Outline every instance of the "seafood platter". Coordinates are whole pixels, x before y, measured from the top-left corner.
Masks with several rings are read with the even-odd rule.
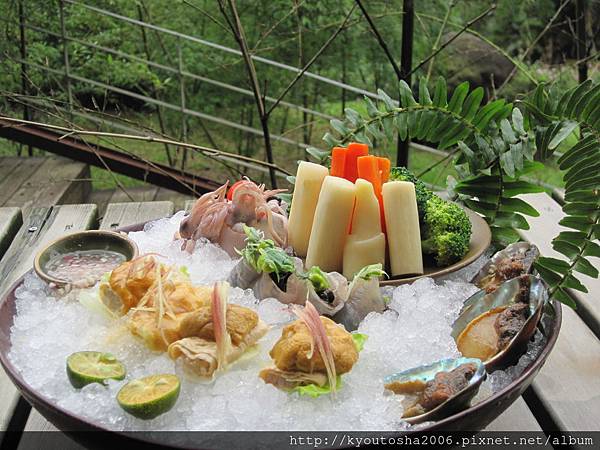
[[[246,178],[201,196],[190,211],[120,230],[134,250],[127,255],[105,254],[82,243],[78,250],[53,243],[37,260],[36,267],[13,286],[0,305],[0,354],[3,366],[23,395],[60,428],[90,428],[119,432],[154,430],[240,431],[245,430],[364,430],[412,433],[430,430],[480,430],[507,408],[531,382],[552,349],[560,327],[560,306],[548,301],[548,288],[533,270],[538,250],[523,241],[501,249],[489,249],[489,229],[481,217],[437,195],[405,168],[392,168],[388,159],[370,155],[368,146],[355,143],[333,150],[330,167],[304,161],[299,164],[291,199]],[[68,276],[75,273],[96,274],[81,281]]]

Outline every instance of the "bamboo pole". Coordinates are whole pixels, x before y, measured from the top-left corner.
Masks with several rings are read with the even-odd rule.
[[[21,75],[21,91],[23,95],[28,95],[28,86],[27,65],[25,61],[27,60],[27,49],[25,29],[26,27],[25,23],[24,2],[26,0],[19,0],[18,5],[20,40],[20,53],[22,61],[20,65]],[[23,106],[23,120],[30,120],[30,114],[28,105],[24,103]],[[28,155],[33,156],[33,149],[31,145],[28,145]],[[22,146],[19,146],[18,156],[21,156]]]
[[[59,0],[60,20],[61,34],[62,40],[64,68],[64,73],[65,81],[67,88],[69,111],[73,110],[73,96],[71,83],[70,68],[69,56],[68,43],[65,21],[64,2],[63,0]],[[72,120],[72,117],[69,118]]]

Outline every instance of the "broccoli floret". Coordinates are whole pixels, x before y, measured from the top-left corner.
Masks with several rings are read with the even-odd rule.
[[[425,215],[427,201],[434,195],[432,191],[428,189],[424,182],[419,179],[406,168],[404,167],[395,167],[391,169],[390,180],[395,181],[405,181],[412,182],[415,186],[416,198],[420,222],[420,225],[423,226],[424,215]]]
[[[433,255],[438,266],[447,266],[460,260],[468,252],[471,234],[471,223],[465,211],[455,203],[443,200],[434,194],[427,202],[421,232],[423,253]]]

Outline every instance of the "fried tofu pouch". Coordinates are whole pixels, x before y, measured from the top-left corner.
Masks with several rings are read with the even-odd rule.
[[[274,361],[274,367],[265,368],[258,375],[267,383],[272,384],[281,389],[288,390],[298,386],[312,384],[322,386],[327,383],[326,368],[319,351],[312,347],[312,338],[308,328],[302,320],[298,320],[284,327],[281,337],[270,351],[270,355]],[[336,373],[341,375],[350,371],[358,359],[358,352],[351,335],[345,329],[326,317],[321,316],[320,319],[325,328],[331,346]]]
[[[168,281],[162,285],[162,298],[160,298],[157,286],[151,287],[137,304],[142,305],[139,309],[134,308],[130,312],[127,322],[128,327],[131,333],[141,338],[150,349],[156,351],[167,351],[168,345],[184,337],[180,330],[181,326],[188,314],[209,304],[212,288],[204,286],[193,286],[187,282],[179,283]],[[158,320],[157,311],[161,299],[163,303],[162,307],[165,313]]]
[[[146,255],[127,262],[120,265],[112,271],[108,281],[101,282],[99,289],[100,299],[110,311],[116,312],[120,315],[124,315],[132,308],[138,305],[148,290],[155,284],[157,273],[157,265],[159,265],[161,276],[165,275],[169,269],[158,261],[151,255]]]
[[[181,358],[184,366],[187,370],[197,376],[204,378],[211,378],[218,367],[217,350],[215,339],[211,305],[206,305],[195,311],[186,315],[180,323],[179,332],[182,338],[168,346],[168,353],[171,358],[176,360]],[[238,359],[243,353],[267,333],[268,327],[259,317],[255,311],[235,304],[228,304],[226,308],[226,329],[231,341],[226,354],[227,364],[231,363]]]

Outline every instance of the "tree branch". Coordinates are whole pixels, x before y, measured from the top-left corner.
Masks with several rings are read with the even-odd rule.
[[[442,51],[456,39],[464,32],[468,29],[474,24],[480,20],[485,17],[496,9],[496,4],[492,4],[491,6],[482,13],[465,24],[458,32],[442,45],[419,63],[408,73],[408,77],[414,73],[429,61]]]
[[[230,32],[230,30],[221,22],[209,13],[198,6],[194,4],[188,0],[183,0],[183,3],[195,9],[208,18],[214,23],[216,24],[223,29],[228,32]]]
[[[537,80],[527,69],[520,61],[512,56],[505,50],[501,47],[496,44],[488,38],[480,33],[474,30],[467,28],[465,32],[477,37],[487,43],[504,56],[522,71],[527,77],[531,81],[536,85],[539,84]],[[431,15],[423,13],[416,13],[416,14],[429,19],[439,22],[444,22],[441,18]],[[464,26],[448,20],[448,24],[454,27],[458,28],[462,28]]]
[[[265,107],[264,96],[261,92],[258,78],[252,57],[249,50],[241,21],[236,6],[235,0],[228,0],[228,4],[233,20],[229,19],[223,0],[218,0],[220,10],[230,26],[242,53],[243,59],[247,70],[255,100],[263,133],[265,148],[266,158],[269,164],[269,172],[271,184],[273,188],[277,188],[277,180],[273,167],[274,163],[268,123],[269,117]]]
[[[386,43],[381,35],[377,29],[373,21],[367,12],[363,5],[361,0],[355,0],[355,3],[360,7],[361,11],[368,23],[380,46],[386,55],[394,70],[399,80],[402,78],[402,73]]]
[[[522,55],[519,59],[523,62],[529,53],[534,47],[544,34],[548,31],[560,14],[566,5],[570,3],[571,0],[565,0],[559,7],[555,13],[551,18],[542,31],[536,36]],[[501,86],[497,89],[496,94],[503,90],[503,89],[512,79],[516,73],[517,69],[516,64],[512,69],[508,76],[504,81]]]
[[[253,53],[255,53],[258,49],[263,40],[267,38],[278,26],[290,16],[296,12],[297,12],[301,5],[303,4],[305,0],[300,1],[295,3],[293,7],[279,20],[272,26],[262,35],[259,38],[253,48]]]
[[[355,7],[354,5],[347,14],[344,21],[342,23],[323,45],[308,62],[283,91],[276,99],[273,104],[267,112],[267,115],[270,115],[271,113],[277,106],[289,91],[298,81],[311,66],[320,56],[328,47],[338,35],[345,27],[348,20],[354,11]]]
[[[444,18],[433,46],[434,52],[438,47],[440,42],[451,12],[453,8],[459,0],[451,0],[448,5],[448,7]],[[428,66],[425,82],[428,83],[430,79],[434,64],[435,58],[432,58]]]
[[[278,171],[287,175],[292,174],[276,165],[260,160],[234,153],[227,152],[203,146],[152,136],[146,136],[132,135],[120,133],[105,132],[88,130],[81,130],[49,124],[12,118],[7,116],[0,116],[0,120],[22,125],[33,125],[66,133],[58,138],[58,141],[74,135],[83,135],[103,137],[111,137],[117,139],[124,139],[165,144],[188,148],[197,151],[205,156],[214,157],[220,156],[242,160]]]

